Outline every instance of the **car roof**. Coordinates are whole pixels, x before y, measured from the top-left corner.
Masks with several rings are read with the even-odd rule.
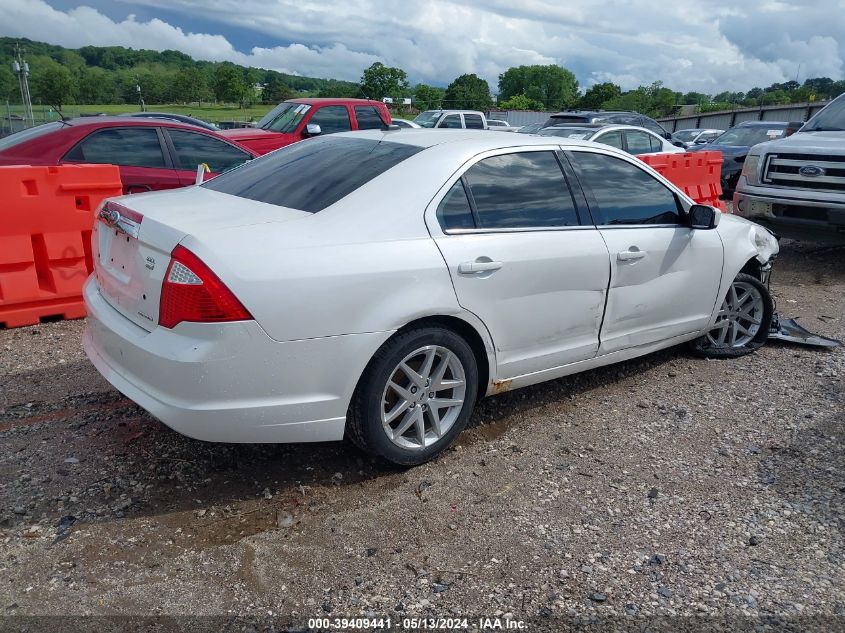
[[[790,123],[783,121],[745,121],[736,125],[735,127],[767,127],[778,126],[787,127]]]
[[[95,127],[104,127],[121,125],[136,126],[164,126],[187,129],[195,131],[200,129],[206,132],[212,132],[197,126],[173,119],[150,118],[139,116],[95,116],[93,117],[78,117],[65,120],[65,123],[74,127],[82,127],[86,126]]]
[[[495,149],[533,145],[582,145],[595,148],[596,144],[585,141],[555,137],[545,137],[530,135],[516,135],[512,132],[471,129],[451,129],[401,128],[385,132],[377,130],[347,132],[331,135],[335,137],[364,138],[400,143],[425,148],[457,144],[476,152],[482,152]]]
[[[378,104],[383,105],[382,101],[354,98],[332,98],[310,97],[304,98],[296,98],[285,100],[289,102],[313,105],[340,104],[363,105],[371,105]]]
[[[615,111],[593,110],[573,110],[569,111],[561,111],[550,115],[551,117],[566,116],[592,116],[603,115],[626,114],[640,114],[633,111]]]

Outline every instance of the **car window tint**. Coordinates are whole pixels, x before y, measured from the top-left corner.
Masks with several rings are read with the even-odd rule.
[[[640,121],[634,124],[645,128],[653,132],[661,137],[665,137],[666,131],[658,123],[651,119],[647,117],[640,117]]]
[[[165,162],[156,127],[137,127],[135,128],[105,128],[92,133],[78,144],[65,156],[65,160],[80,162],[156,168],[167,167]]]
[[[480,228],[503,228],[548,227],[578,225],[578,218],[573,198],[553,151],[513,153],[484,159],[467,170],[466,176],[477,211]]]
[[[444,128],[462,128],[461,120],[459,114],[452,114],[446,116],[437,127]]]
[[[310,212],[317,212],[335,203],[397,164],[424,149],[406,144],[368,139],[328,137],[317,137],[293,144],[249,162],[239,168],[223,174],[201,185],[209,189],[248,199]]]
[[[203,134],[181,130],[169,129],[168,133],[176,150],[177,168],[188,170],[196,170],[198,164],[206,163],[212,172],[219,173],[240,165],[251,157],[247,154],[223,141]]]
[[[622,131],[611,131],[596,137],[591,140],[620,149],[623,149],[622,136]]]
[[[663,152],[663,145],[662,140],[652,135],[648,135],[649,141],[651,145],[651,152]]]
[[[380,129],[384,124],[376,109],[371,106],[355,106],[355,114],[358,124],[358,129],[362,130],[373,129]]]
[[[352,130],[348,112],[346,106],[325,106],[318,109],[307,123],[320,125],[322,134],[330,134]]]
[[[602,154],[574,151],[573,154],[581,181],[592,193],[598,208],[594,210],[592,202],[590,207],[597,225],[607,225],[676,224],[680,222],[679,205],[674,193],[649,174],[624,160]]]
[[[652,151],[650,139],[650,136],[643,132],[630,130],[625,132],[625,135],[627,143],[627,151],[634,155],[649,153]]]
[[[472,213],[462,181],[458,180],[454,184],[438,206],[437,213],[437,217],[441,227],[445,231],[456,229],[467,229],[474,228],[475,224]]]
[[[471,129],[484,129],[483,121],[481,116],[476,114],[464,114],[464,117],[466,128]]]

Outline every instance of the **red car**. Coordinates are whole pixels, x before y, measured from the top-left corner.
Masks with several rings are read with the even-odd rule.
[[[110,117],[89,117],[49,123],[25,130],[0,139],[0,165],[39,165],[86,164],[118,164],[125,194],[180,187],[195,184],[197,164],[206,163],[213,174],[227,170],[255,157],[255,152],[213,132],[184,123],[153,119]]]
[[[220,134],[245,146],[261,155],[311,136],[355,130],[378,129],[391,123],[391,117],[385,104],[379,101],[347,98],[302,98],[288,100],[278,105],[259,121],[256,127],[222,130]]]

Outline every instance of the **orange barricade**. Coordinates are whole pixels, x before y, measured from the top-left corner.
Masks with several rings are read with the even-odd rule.
[[[123,194],[118,166],[109,165],[69,165],[44,167],[26,166],[0,167],[0,327],[17,327],[34,324],[45,318],[79,318],[86,315],[81,295],[82,284],[93,269],[90,240],[95,210],[104,198]]]
[[[722,193],[721,180],[722,152],[718,151],[704,151],[700,152],[667,154],[641,155],[639,158],[681,189],[697,203],[711,205],[725,211],[726,207],[720,197]]]

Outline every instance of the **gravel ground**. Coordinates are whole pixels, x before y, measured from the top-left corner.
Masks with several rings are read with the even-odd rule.
[[[484,400],[457,446],[431,464],[406,471],[386,469],[345,444],[269,446],[206,444],[173,433],[109,387],[86,360],[78,343],[85,322],[74,320],[0,332],[0,616],[0,628],[40,628],[25,615],[222,616],[220,630],[256,630],[231,623],[234,615],[261,625],[280,615],[302,626],[308,617],[377,616],[468,616],[522,620],[532,630],[562,630],[573,622],[616,622],[626,615],[691,621],[740,623],[799,622],[802,629],[841,630],[845,614],[843,530],[845,523],[844,354],[776,343],[736,361],[705,361],[677,349]],[[785,243],[772,281],[780,312],[825,335],[845,339],[845,249]]]

